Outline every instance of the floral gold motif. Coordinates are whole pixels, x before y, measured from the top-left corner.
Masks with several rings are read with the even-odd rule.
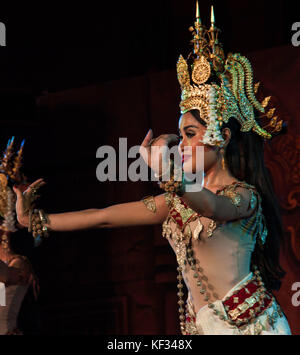
[[[153,196],[150,196],[143,198],[142,201],[148,210],[149,210],[153,213],[156,213],[156,205],[155,200]]]
[[[204,56],[201,56],[200,60],[195,60],[194,63],[193,67],[192,78],[193,82],[199,85],[205,83],[209,78],[211,74],[211,70],[209,62],[206,60]]]

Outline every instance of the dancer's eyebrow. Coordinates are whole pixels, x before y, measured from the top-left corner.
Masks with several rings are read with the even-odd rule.
[[[185,126],[184,129],[185,130],[187,130],[189,128],[199,128],[199,127],[192,125],[187,125],[189,126]]]
[[[188,128],[194,128],[198,129],[199,127],[193,125],[190,125],[186,126],[183,128],[185,132]],[[180,129],[178,129],[178,130],[180,134]]]

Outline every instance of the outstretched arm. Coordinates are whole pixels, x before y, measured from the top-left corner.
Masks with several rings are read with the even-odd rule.
[[[128,226],[147,225],[158,224],[162,223],[168,214],[168,208],[163,194],[154,198],[156,207],[156,212],[151,212],[142,201],[133,202],[122,204],[118,204],[102,209],[91,209],[73,212],[48,215],[48,223],[47,227],[55,231],[69,231],[93,228],[112,228]],[[14,187],[14,191],[17,196],[16,210],[19,223],[24,226],[28,227],[29,223],[29,217],[28,210],[32,208],[32,203],[36,197],[35,193],[38,188],[44,184],[43,180],[39,179],[30,185],[25,192],[26,198],[18,187]],[[152,132],[150,129],[141,146],[141,154],[149,166],[151,161],[158,162],[161,167],[163,157],[159,151],[151,157],[151,144]],[[160,135],[155,141],[158,146],[172,143],[179,138],[175,135]]]
[[[47,227],[55,231],[70,231],[94,228],[112,228],[143,225],[152,225],[162,223],[167,216],[168,212],[168,207],[166,204],[164,194],[154,197],[156,208],[156,212],[150,211],[146,206],[143,201],[139,201],[113,205],[102,209],[89,209],[80,211],[54,214],[49,214],[48,217],[49,223]],[[28,213],[24,213],[24,200],[22,192],[19,189],[13,188],[17,195],[17,200],[16,209],[19,223],[26,227],[29,225],[29,218]]]
[[[93,228],[112,228],[143,225],[153,225],[162,223],[167,216],[168,212],[168,208],[165,202],[164,195],[154,197],[157,209],[155,213],[146,208],[145,204],[141,201],[113,205],[103,209],[92,209],[75,212],[71,212],[59,214],[50,214],[49,219],[50,223],[49,226],[51,230],[60,231],[66,231]]]

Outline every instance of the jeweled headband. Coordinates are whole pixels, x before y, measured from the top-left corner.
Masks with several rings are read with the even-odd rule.
[[[211,6],[211,26],[208,30],[201,22],[198,1],[196,7],[196,20],[194,26],[189,29],[193,34],[193,50],[186,60],[180,55],[177,65],[177,73],[182,92],[180,106],[182,114],[194,109],[198,109],[202,118],[208,125],[202,143],[214,146],[222,146],[224,142],[221,132],[221,128],[232,116],[240,123],[242,132],[248,132],[252,130],[267,140],[272,137],[272,133],[281,131],[283,121],[278,121],[274,115],[275,109],[273,108],[265,112],[271,97],[267,97],[261,102],[257,101],[256,95],[259,84],[253,85],[253,72],[251,64],[247,58],[238,54],[228,54],[227,59],[218,38],[219,30],[215,25],[214,10]],[[267,117],[271,122],[266,126],[261,128],[256,120],[254,108],[261,113],[260,118]],[[218,77],[219,86],[213,79]],[[268,126],[268,131],[264,129]]]

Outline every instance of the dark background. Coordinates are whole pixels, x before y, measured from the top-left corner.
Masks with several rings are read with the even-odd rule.
[[[21,4],[7,10],[1,6],[1,21],[7,26],[7,46],[1,55],[2,78],[0,83],[5,87],[16,87],[31,90],[38,94],[45,90],[54,91],[93,84],[165,70],[173,69],[180,53],[188,52],[188,43],[191,38],[188,29],[194,22],[195,0],[167,0],[155,1],[107,1],[70,3],[60,2],[45,2]],[[299,13],[297,9],[297,2],[281,1],[244,1],[227,0],[214,2],[216,23],[223,33],[222,42],[227,51],[237,51],[244,53],[291,43],[291,28],[293,23],[299,21]],[[204,23],[209,26],[211,1],[200,1],[200,14]]]
[[[18,144],[25,138],[24,170],[30,181],[43,176],[47,182],[40,204],[47,212],[59,212],[91,208],[102,208],[109,205],[141,199],[145,195],[160,192],[151,183],[115,182],[98,183],[95,172],[99,160],[95,158],[97,148],[108,143],[118,149],[118,137],[128,137],[128,146],[140,144],[149,128],[153,128],[155,135],[177,132],[178,108],[180,91],[176,79],[175,67],[179,54],[188,55],[190,35],[188,29],[194,22],[195,0],[151,1],[46,2],[18,4],[8,9],[0,5],[0,21],[6,25],[7,47],[0,47],[0,146],[3,151],[10,136],[15,136]],[[40,321],[35,329],[44,334],[173,334],[179,332],[176,299],[176,276],[175,258],[166,243],[160,236],[160,226],[111,230],[103,230],[68,233],[55,233],[32,253],[32,259],[40,278],[41,288],[38,312]],[[299,140],[299,111],[297,101],[299,94],[299,50],[291,46],[292,24],[300,21],[300,14],[294,1],[249,1],[225,0],[214,1],[216,24],[222,31],[221,40],[226,51],[239,52],[252,58],[260,78],[265,79],[265,88],[276,94],[288,121],[291,117],[295,135],[291,136],[287,159],[292,159],[298,174]],[[298,225],[299,203],[291,204],[290,200],[285,212],[287,237],[286,246],[282,261],[289,273],[282,292],[278,297],[288,314],[294,332],[300,334],[299,309],[291,305],[291,286],[299,273]],[[285,190],[276,189],[284,207],[290,193],[298,189],[299,183],[288,166],[285,176]],[[211,1],[200,1],[201,21],[209,25]],[[268,156],[271,169],[278,161],[270,152]],[[285,90],[277,81],[284,74]],[[278,156],[282,155],[282,144],[278,150]],[[279,97],[283,91],[286,99]]]

